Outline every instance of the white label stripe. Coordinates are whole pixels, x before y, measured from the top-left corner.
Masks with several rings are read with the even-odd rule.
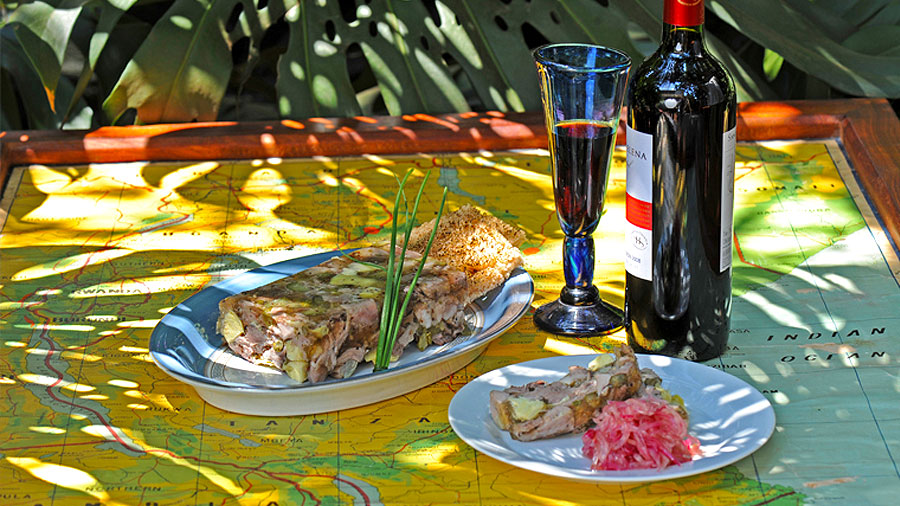
[[[631,202],[626,203],[625,244],[625,269],[629,274],[648,281],[652,280],[652,174],[653,136],[633,129],[629,125],[626,129],[627,150],[626,155],[626,200]],[[638,226],[642,224],[647,227]]]

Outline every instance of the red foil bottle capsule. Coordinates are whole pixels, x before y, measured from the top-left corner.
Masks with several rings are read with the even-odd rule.
[[[704,24],[704,4],[703,0],[669,0],[664,3],[663,22],[675,26],[697,26]]]

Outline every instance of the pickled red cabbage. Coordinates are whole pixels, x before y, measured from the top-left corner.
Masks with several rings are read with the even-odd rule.
[[[675,465],[690,461],[695,454],[699,454],[699,442],[687,432],[688,424],[671,405],[660,399],[649,397],[641,397],[618,401],[611,401],[601,411],[594,415],[595,426],[583,435],[583,454],[592,461],[591,468],[597,470],[663,469],[670,465]]]

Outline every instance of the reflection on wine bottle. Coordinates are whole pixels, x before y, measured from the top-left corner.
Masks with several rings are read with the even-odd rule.
[[[691,275],[686,244],[685,220],[686,216],[686,195],[685,179],[687,172],[675,163],[677,136],[677,130],[672,116],[663,116],[657,126],[654,158],[657,162],[654,167],[653,201],[655,206],[653,229],[658,232],[654,234],[652,275],[653,291],[652,297],[654,308],[658,316],[666,320],[675,320],[684,316],[689,304]]]

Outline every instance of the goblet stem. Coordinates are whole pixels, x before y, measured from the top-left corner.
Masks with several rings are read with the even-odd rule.
[[[601,300],[598,289],[593,285],[594,253],[594,242],[592,237],[576,237],[566,236],[563,247],[563,268],[566,284],[561,291],[559,299],[543,305],[535,311],[534,320],[538,328],[560,335],[586,336],[607,334],[622,326],[623,316],[621,311]]]
[[[595,304],[599,298],[599,292],[593,284],[594,264],[594,242],[592,236],[582,237],[575,237],[567,236],[564,241],[563,252],[564,273],[566,285],[561,292],[561,299],[568,304],[578,306]]]

